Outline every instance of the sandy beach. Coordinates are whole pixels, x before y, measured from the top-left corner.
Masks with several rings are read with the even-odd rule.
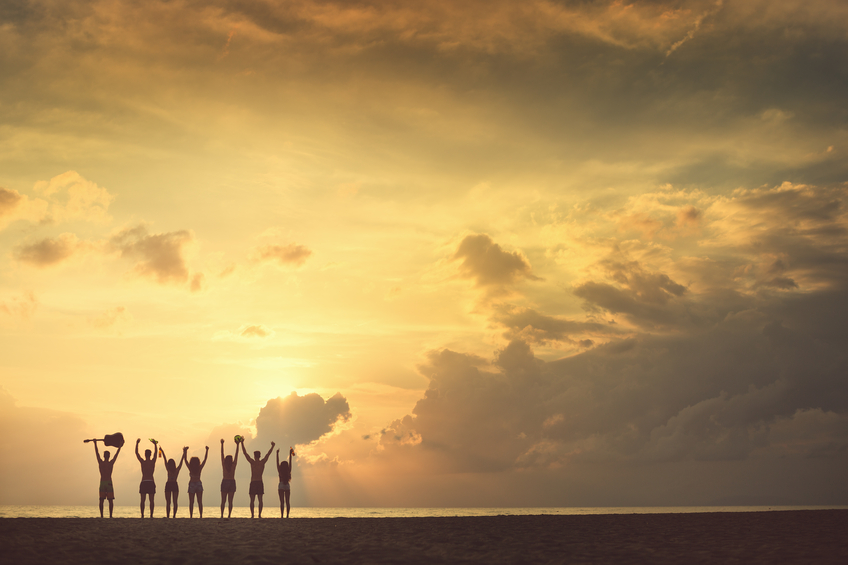
[[[264,563],[751,563],[848,563],[848,509],[743,513],[647,514],[580,516],[522,516],[415,518],[354,518],[190,520],[184,519],[0,518],[0,545],[5,563],[103,564]]]

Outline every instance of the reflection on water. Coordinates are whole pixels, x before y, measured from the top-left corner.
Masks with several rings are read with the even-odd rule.
[[[320,518],[343,517],[351,518],[481,516],[516,515],[590,515],[721,512],[750,512],[798,510],[848,509],[848,506],[701,506],[697,507],[603,507],[581,508],[302,508],[292,507],[291,518]],[[0,506],[0,518],[24,517],[29,518],[99,518],[98,506]],[[113,514],[115,518],[139,518],[139,506],[116,506]],[[220,509],[216,506],[205,506],[204,519],[220,519]],[[233,507],[232,518],[250,518],[250,512],[248,507]],[[263,509],[263,518],[280,518],[279,508],[267,507]],[[154,518],[165,518],[165,506],[156,504]],[[188,518],[188,507],[180,505],[179,518]]]

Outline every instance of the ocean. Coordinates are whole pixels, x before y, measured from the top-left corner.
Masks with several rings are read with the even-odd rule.
[[[848,509],[848,506],[677,506],[673,507],[610,507],[562,508],[543,507],[529,508],[354,508],[292,507],[290,518],[333,518],[337,517],[356,518],[417,517],[457,517],[519,515],[586,515],[739,512],[757,512],[795,510]],[[36,505],[20,506],[0,506],[0,518],[99,518],[98,506],[40,506]],[[140,514],[139,506],[116,506],[112,515],[117,518],[138,518]],[[204,505],[204,519],[220,519],[220,505]],[[268,505],[263,508],[263,518],[280,518],[279,506]],[[250,518],[249,507],[233,507],[232,518]],[[165,518],[165,504],[155,505],[154,518]],[[178,511],[179,518],[189,518],[188,506],[180,504]],[[144,516],[150,516],[148,506]],[[108,516],[108,504],[104,510]]]

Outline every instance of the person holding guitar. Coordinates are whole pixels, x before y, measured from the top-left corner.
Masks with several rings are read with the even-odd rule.
[[[97,445],[97,440],[93,441],[95,452],[98,462],[100,474],[99,499],[99,507],[101,519],[103,518],[104,508],[104,499],[108,499],[110,519],[112,518],[114,502],[114,490],[112,480],[112,473],[115,461],[116,461],[123,445],[119,446],[114,458],[110,459],[110,452],[105,449],[102,460]]]

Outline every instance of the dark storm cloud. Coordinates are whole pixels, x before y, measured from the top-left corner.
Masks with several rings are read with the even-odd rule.
[[[288,446],[303,445],[319,440],[323,436],[332,432],[336,426],[349,420],[352,416],[347,400],[339,393],[326,400],[316,393],[310,393],[300,397],[295,391],[288,396],[269,400],[256,417],[256,441],[262,444],[273,441],[282,449]]]
[[[489,471],[522,466],[546,466],[591,461],[627,461],[738,460],[756,453],[778,456],[846,455],[848,432],[826,437],[832,430],[848,430],[848,395],[845,383],[848,359],[839,346],[814,342],[775,322],[765,326],[723,327],[692,337],[662,338],[643,337],[625,342],[613,342],[559,361],[546,363],[536,359],[527,344],[515,341],[499,352],[485,371],[478,361],[448,350],[432,353],[421,372],[431,380],[428,389],[409,417],[394,422],[380,442],[388,449],[416,449],[455,470]],[[796,436],[790,448],[769,434],[773,426]],[[797,423],[808,418],[811,409],[829,422],[813,429]]]
[[[522,308],[506,305],[497,308],[491,320],[507,328],[504,337],[509,340],[520,339],[529,343],[536,343],[543,344],[553,341],[561,341],[574,342],[573,337],[590,335],[611,336],[619,333],[613,325],[594,322],[579,321],[545,315],[531,308]],[[591,340],[581,339],[578,343],[585,346],[591,345]]]
[[[607,270],[607,276],[619,286],[602,282],[591,281],[578,285],[574,290],[574,294],[585,300],[590,307],[603,309],[615,314],[624,314],[630,321],[641,326],[652,327],[677,323],[688,317],[686,310],[681,308],[680,300],[686,292],[686,288],[674,281],[664,273],[650,272],[637,262],[622,263],[614,261],[605,261],[601,263]]]
[[[122,257],[137,260],[134,270],[140,276],[151,277],[160,283],[167,283],[171,282],[184,283],[189,280],[189,270],[184,255],[184,248],[195,240],[191,231],[184,230],[155,234],[149,234],[147,228],[143,226],[136,227],[124,229],[111,237],[109,242],[113,249],[119,251]]]
[[[429,457],[446,469],[476,471],[602,463],[629,466],[658,462],[772,460],[826,458],[841,466],[848,462],[848,361],[844,345],[848,337],[848,218],[846,185],[818,187],[786,183],[776,187],[738,190],[732,196],[704,197],[696,215],[687,206],[668,205],[669,194],[645,194],[629,203],[649,220],[657,213],[699,221],[697,243],[676,257],[673,248],[640,241],[608,240],[608,255],[592,264],[590,279],[574,286],[574,294],[585,300],[591,316],[579,322],[518,306],[493,306],[491,321],[506,328],[511,341],[489,361],[449,350],[431,352],[419,371],[429,380],[429,387],[410,415],[390,424],[379,439],[384,454]],[[600,343],[590,350],[548,363],[536,358],[529,342],[541,344],[574,336],[594,335]],[[592,320],[620,316],[619,334]],[[614,223],[629,209],[609,216]]]
[[[506,251],[486,234],[475,234],[466,236],[459,245],[452,259],[461,261],[460,268],[463,277],[473,279],[478,287],[510,285],[524,278],[535,280],[540,280],[532,274],[530,264],[520,251]]]

